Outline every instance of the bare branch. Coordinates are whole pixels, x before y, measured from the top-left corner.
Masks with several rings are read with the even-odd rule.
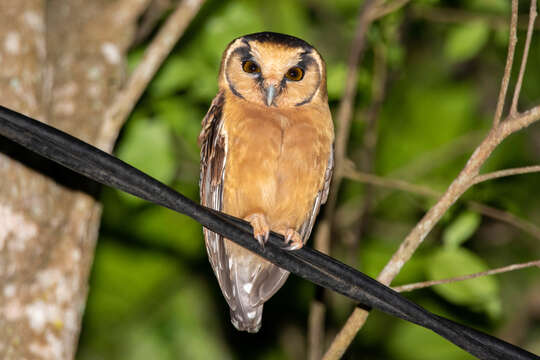
[[[400,190],[421,195],[433,197],[437,197],[441,195],[441,193],[424,186],[413,184],[404,180],[388,178],[354,170],[351,162],[349,167],[345,169],[343,174],[345,178],[371,184],[377,186]]]
[[[484,12],[477,12],[455,8],[418,6],[411,6],[410,14],[417,19],[421,19],[433,22],[444,23],[462,23],[474,21],[483,21],[489,26],[494,29],[508,29],[509,21],[506,16],[503,16],[495,14],[487,14]],[[518,29],[527,29],[528,23],[528,16],[518,16],[517,23]],[[534,29],[539,29],[540,27],[537,23]]]
[[[388,68],[387,70],[386,45],[382,42],[374,44],[374,57],[371,102],[365,112],[365,127],[361,152],[361,167],[362,171],[369,173],[373,172],[375,157],[376,147],[378,140],[378,122],[379,116],[385,97]],[[358,258],[354,255],[363,236],[374,198],[370,185],[369,184],[364,187],[364,197],[360,208],[358,224],[351,234],[350,247],[350,265],[355,267]]]
[[[324,319],[326,311],[325,305],[321,301],[313,300],[310,305],[310,308],[308,320],[308,344],[307,350],[308,354],[307,359],[310,360],[317,360],[321,359],[323,350],[324,342]]]
[[[319,226],[314,241],[315,249],[327,254],[330,252],[330,234],[337,200],[337,196],[342,179],[341,168],[346,157],[346,151],[353,114],[353,108],[354,102],[357,92],[358,81],[357,80],[358,66],[364,53],[366,33],[372,21],[369,16],[372,10],[382,3],[382,0],[368,0],[364,2],[359,11],[355,32],[355,36],[351,45],[351,50],[348,61],[347,78],[343,97],[338,108],[336,121],[337,131],[335,142],[335,168],[329,196],[325,209],[323,218],[319,222]],[[324,318],[315,316],[310,313],[310,318],[314,320],[318,319],[318,322],[314,321],[309,321],[308,336],[309,339],[313,338],[319,334],[324,334]],[[308,349],[313,354],[318,354],[322,353],[322,348],[320,349]],[[309,344],[317,346],[324,346],[324,341],[317,344]],[[342,349],[342,354],[346,349],[346,347]]]
[[[531,173],[540,172],[540,165],[533,165],[535,166],[530,166],[515,168],[506,169],[493,172],[476,176],[472,184],[477,184],[486,181],[503,177],[518,175]]]
[[[150,81],[196,14],[205,0],[183,0],[169,17],[152,42],[146,50],[142,60],[130,77],[125,87],[119,94],[109,109],[107,110],[106,117],[101,130],[100,140],[98,147],[106,151],[110,152],[121,128]]]
[[[518,0],[512,0],[512,11],[510,28],[508,49],[506,63],[502,80],[500,89],[495,113],[493,122],[493,126],[497,126],[500,121],[502,114],[504,110],[505,101],[511,75],[511,72],[514,59],[515,49],[517,41],[517,32],[518,10]]]
[[[520,218],[508,212],[495,208],[486,205],[478,202],[472,201],[468,201],[466,204],[470,209],[488,217],[504,222],[513,226],[525,232],[539,240],[540,240],[540,228],[535,224]]]
[[[535,19],[537,15],[536,6],[537,0],[531,0],[530,10],[529,15],[529,20],[527,32],[526,40],[519,72],[518,79],[515,86],[514,93],[511,106],[510,111],[511,116],[515,116],[518,113],[517,106],[522,85],[523,78],[526,67],[531,42]]]
[[[348,347],[356,335],[359,329],[358,324],[363,324],[367,319],[369,312],[364,310],[358,311],[359,308],[356,308],[355,310],[347,320],[345,324],[340,331],[333,341],[329,348],[322,359],[323,360],[337,360],[341,358]]]
[[[335,143],[335,154],[336,174],[332,185],[334,190],[338,190],[340,183],[340,168],[346,155],[346,151],[350,130],[350,125],[352,120],[354,100],[356,96],[358,83],[357,78],[359,64],[365,48],[365,38],[367,30],[370,24],[369,15],[370,11],[379,4],[382,0],[370,0],[365,2],[359,13],[357,25],[353,42],[351,45],[351,51],[348,62],[348,68],[344,93],[338,109],[336,122],[337,126],[337,131]],[[338,191],[333,191],[334,194]]]
[[[485,136],[485,132],[475,131],[463,135],[438,148],[433,149],[420,155],[408,163],[390,172],[387,176],[394,178],[405,178],[409,179],[420,178],[437,167],[455,160],[459,157],[469,154]]]
[[[393,12],[398,10],[409,3],[411,1],[409,0],[396,0],[388,4],[382,4],[374,9],[373,10],[370,15],[370,19],[373,21],[385,16]]]
[[[394,290],[400,292],[404,292],[430,287],[436,285],[452,283],[476,278],[486,276],[502,273],[508,272],[530,267],[540,267],[540,259],[535,261],[527,262],[526,263],[514,264],[507,266],[477,273],[466,275],[445,279],[414,283],[395,287],[393,287]]]
[[[424,196],[435,197],[440,197],[442,193],[425,186],[413,184],[399,179],[393,179],[365,173],[357,171],[350,167],[345,170],[344,177],[349,179],[367,183],[377,186],[404,191]],[[495,208],[486,205],[475,201],[467,201],[466,204],[470,209],[483,215],[506,223],[540,240],[540,228],[534,224],[505,211]]]
[[[135,33],[133,42],[132,46],[136,46],[142,44],[147,38],[151,33],[162,18],[164,14],[175,6],[172,0],[154,0],[140,20],[140,24]]]

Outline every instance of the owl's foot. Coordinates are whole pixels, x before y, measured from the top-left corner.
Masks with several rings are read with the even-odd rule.
[[[253,229],[253,234],[256,239],[263,248],[265,244],[268,240],[269,236],[270,228],[266,220],[266,217],[261,213],[255,213],[245,218],[245,220],[249,222]]]
[[[284,234],[285,239],[285,243],[289,245],[284,249],[289,250],[296,250],[301,248],[305,245],[299,233],[293,229],[289,228]]]

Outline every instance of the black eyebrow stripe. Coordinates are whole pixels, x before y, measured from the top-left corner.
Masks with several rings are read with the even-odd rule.
[[[229,63],[231,60],[233,56],[231,55],[240,54],[245,54],[245,53],[249,54],[249,47],[242,46],[234,50],[229,57],[225,67],[227,68],[229,67]],[[225,78],[229,87],[229,88],[233,94],[234,95],[242,99],[244,99],[243,95],[238,92],[238,91],[232,84],[229,76],[227,71],[225,74]]]
[[[251,52],[251,48],[248,46],[241,46],[236,49],[231,53],[230,58],[234,56],[235,55],[237,55],[243,60],[250,58],[252,58]]]
[[[311,65],[315,63],[316,65],[316,62],[309,52],[303,52],[300,56],[301,60],[298,62],[297,66],[299,66],[305,69]]]

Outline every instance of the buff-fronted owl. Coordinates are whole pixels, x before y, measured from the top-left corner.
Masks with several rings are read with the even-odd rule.
[[[289,35],[267,32],[243,36],[232,41],[223,54],[219,76],[219,91],[203,121],[199,140],[201,148],[200,194],[203,205],[246,220],[252,225],[254,236],[263,246],[271,230],[283,235],[292,250],[302,247],[309,237],[321,205],[326,201],[333,167],[333,151],[334,131],[327,98],[325,64],[319,53],[305,41]],[[232,323],[240,331],[257,332],[261,326],[263,305],[285,282],[289,273],[217,234],[204,228],[205,241],[208,257],[230,310]]]

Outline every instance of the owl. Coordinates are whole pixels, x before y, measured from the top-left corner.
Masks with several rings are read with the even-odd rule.
[[[269,32],[261,32],[240,37],[230,43],[223,54],[219,76],[219,90],[203,120],[199,143],[201,147],[200,188],[201,203],[206,206],[246,220],[252,225],[254,240],[264,246],[270,230],[283,235],[290,251],[302,247],[309,237],[321,205],[326,202],[333,168],[333,152],[334,130],[327,98],[325,64],[319,53],[305,41],[292,36]],[[231,321],[239,331],[257,332],[261,326],[263,305],[285,282],[289,273],[216,233],[204,228],[205,244],[210,262],[223,294],[230,308]]]

